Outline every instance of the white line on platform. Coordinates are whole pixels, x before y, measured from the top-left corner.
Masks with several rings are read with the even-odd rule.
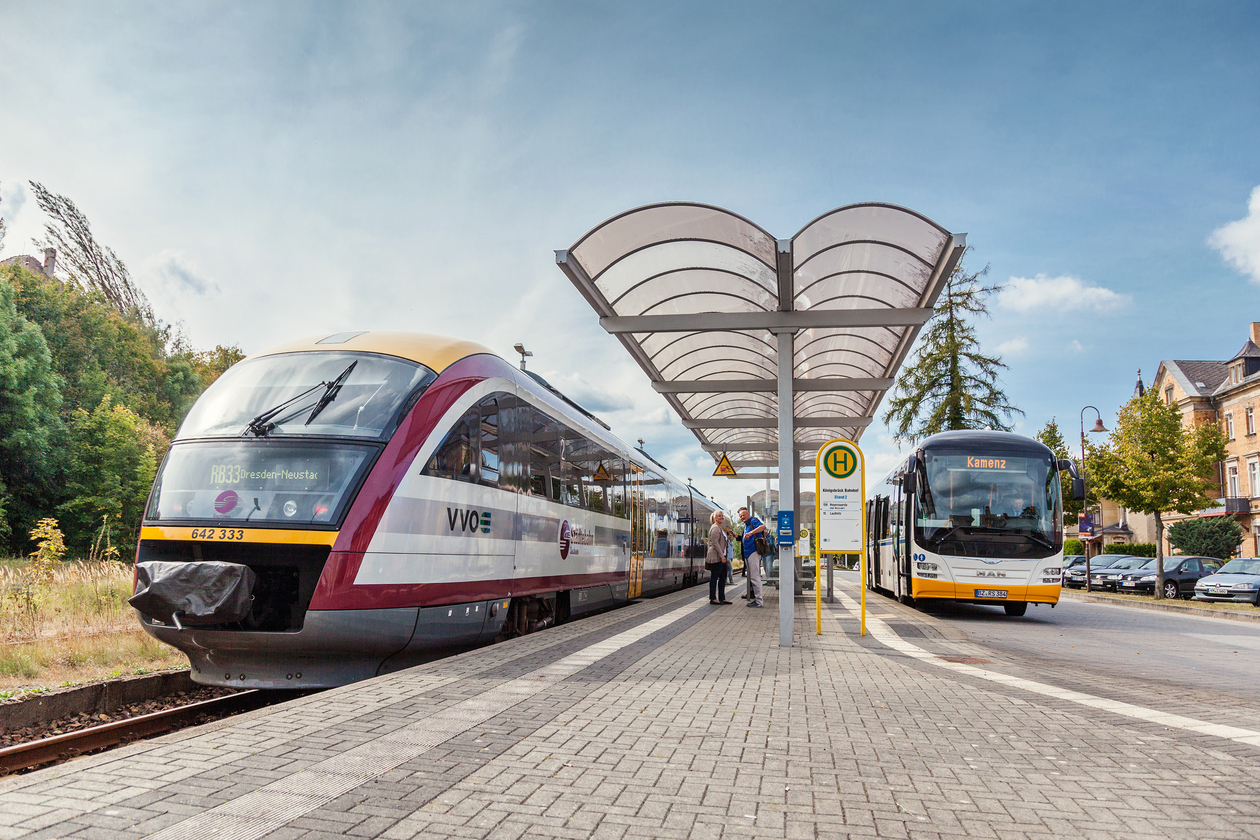
[[[1095,696],[993,671],[972,665],[950,662],[902,639],[883,621],[867,613],[867,631],[884,645],[904,654],[943,669],[1042,695],[1164,726],[1224,738],[1260,748],[1260,732],[1231,726],[1206,722],[1201,720]],[[837,590],[836,594],[847,610],[856,615],[860,608],[855,600]]]
[[[600,660],[710,605],[703,600],[674,609],[659,617],[445,709],[404,728],[389,733],[234,800],[148,835],[147,840],[254,840],[276,830],[356,788],[551,687]]]

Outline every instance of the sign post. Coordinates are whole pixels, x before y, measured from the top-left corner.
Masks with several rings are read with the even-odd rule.
[[[840,554],[860,553],[862,558],[860,586],[861,590],[861,635],[865,635],[866,596],[865,503],[864,456],[855,442],[845,439],[833,439],[818,450],[816,464],[816,540],[819,553]]]

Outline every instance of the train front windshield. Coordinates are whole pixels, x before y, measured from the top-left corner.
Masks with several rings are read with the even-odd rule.
[[[175,439],[226,436],[271,437],[299,435],[319,435],[381,440],[392,432],[404,403],[437,377],[429,368],[400,358],[370,354],[331,351],[279,354],[260,357],[237,364],[215,381],[193,406]]]
[[[989,451],[976,453],[930,450],[923,452],[917,472],[914,521],[916,543],[928,550],[941,555],[1003,557],[1034,559],[1050,556],[1062,548],[1062,505],[1058,473],[1053,459],[1019,451],[1009,453]]]

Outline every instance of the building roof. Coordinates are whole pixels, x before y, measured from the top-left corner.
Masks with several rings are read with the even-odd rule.
[[[1257,346],[1250,338],[1244,345],[1241,350],[1232,357],[1230,361],[1234,361],[1240,358],[1249,357],[1253,358],[1260,357],[1260,346]]]
[[[18,265],[35,273],[44,274],[44,266],[42,262],[33,256],[27,255],[17,255],[0,261],[0,265]]]
[[[1223,383],[1227,380],[1228,366],[1226,361],[1203,360],[1167,360],[1161,362],[1189,397],[1208,397]]]

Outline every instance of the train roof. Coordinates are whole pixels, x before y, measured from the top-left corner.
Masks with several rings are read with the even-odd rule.
[[[288,342],[255,354],[251,358],[292,352],[349,350],[389,355],[414,361],[440,373],[459,360],[472,355],[483,354],[497,355],[490,349],[474,342],[439,335],[398,331],[373,330],[369,331],[349,331],[329,334],[325,333]]]

